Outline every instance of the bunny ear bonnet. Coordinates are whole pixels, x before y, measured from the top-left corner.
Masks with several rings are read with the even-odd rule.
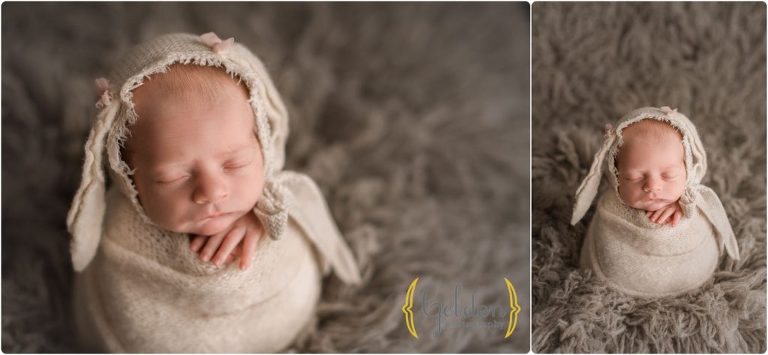
[[[718,235],[720,247],[725,249],[731,258],[738,260],[739,256],[738,244],[722,204],[715,192],[708,187],[700,184],[707,170],[706,154],[695,126],[686,116],[674,109],[665,106],[660,108],[650,107],[636,109],[623,116],[615,128],[607,127],[603,143],[595,155],[593,162],[588,173],[576,191],[576,199],[571,222],[573,226],[582,219],[597,194],[603,170],[603,164],[607,165],[609,171],[608,178],[616,193],[618,193],[618,172],[615,166],[615,160],[622,143],[622,131],[629,126],[644,119],[655,119],[669,124],[678,130],[683,136],[682,142],[685,153],[685,165],[687,173],[686,187],[679,201],[686,215],[690,215],[690,211],[696,208],[706,217]]]
[[[254,111],[256,132],[262,150],[265,174],[265,189],[254,210],[270,238],[278,240],[291,217],[320,251],[323,270],[327,273],[332,266],[342,281],[353,283],[359,282],[359,271],[330,214],[320,190],[309,177],[293,172],[282,171],[285,159],[285,146],[288,134],[288,114],[282,100],[261,61],[244,46],[231,39],[222,40],[212,32],[199,36],[188,34],[168,34],[136,46],[122,57],[108,79],[100,78],[95,82],[100,95],[97,105],[98,113],[86,143],[82,179],[71,206],[67,219],[68,230],[72,234],[71,251],[74,269],[83,271],[96,254],[101,237],[106,207],[105,196],[105,178],[103,162],[106,158],[112,180],[129,199],[145,221],[151,223],[139,202],[137,191],[130,177],[131,171],[120,155],[120,149],[127,137],[130,125],[136,122],[137,117],[132,99],[133,91],[152,75],[167,72],[171,64],[182,64],[218,67],[245,83],[250,93],[249,102]]]

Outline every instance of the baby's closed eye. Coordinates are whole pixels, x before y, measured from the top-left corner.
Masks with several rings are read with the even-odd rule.
[[[235,160],[229,161],[224,164],[224,169],[229,171],[236,170],[247,167],[253,163],[253,159],[238,159],[240,160]]]
[[[631,182],[638,182],[644,179],[642,175],[627,175],[623,177],[623,180]]]
[[[679,174],[677,173],[664,173],[663,175],[662,173],[662,178],[666,180],[674,180],[679,177]]]
[[[191,175],[185,174],[172,174],[168,175],[162,175],[155,178],[155,182],[161,184],[169,184],[182,181],[189,177]]]

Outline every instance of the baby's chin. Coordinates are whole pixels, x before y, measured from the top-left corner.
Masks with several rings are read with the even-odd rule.
[[[188,222],[181,228],[174,229],[175,232],[197,235],[205,235],[210,236],[218,234],[225,231],[237,220],[245,214],[245,212],[234,212],[210,218]]]
[[[630,204],[631,207],[651,212],[658,210],[667,206],[671,204],[672,202],[668,200],[664,199],[659,199],[651,201],[639,201],[633,204]]]

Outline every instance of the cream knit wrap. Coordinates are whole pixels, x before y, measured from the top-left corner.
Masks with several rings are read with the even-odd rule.
[[[634,110],[623,117],[614,129],[610,128],[607,132],[602,146],[596,154],[588,175],[578,187],[571,225],[578,223],[589,208],[597,193],[602,173],[603,165],[607,165],[609,180],[613,188],[605,192],[599,200],[596,212],[590,224],[581,252],[581,267],[592,270],[596,277],[604,280],[611,286],[625,293],[638,296],[665,296],[679,294],[697,288],[709,279],[717,266],[719,255],[725,250],[732,259],[739,259],[738,245],[722,204],[714,191],[700,183],[707,169],[706,155],[695,127],[686,116],[668,107],[648,107]],[[680,201],[685,215],[676,226],[658,225],[650,221],[644,211],[626,206],[619,196],[617,172],[614,161],[622,144],[622,132],[626,127],[643,119],[653,119],[665,122],[678,129],[682,133],[687,175],[686,187]]]
[[[75,294],[77,324],[85,341],[96,350],[119,352],[271,352],[283,350],[310,324],[320,292],[321,277],[333,270],[342,281],[354,284],[360,280],[357,264],[334,222],[320,190],[308,176],[283,170],[288,126],[287,112],[262,63],[247,48],[231,40],[223,41],[212,35],[169,34],[132,48],[124,57],[110,76],[110,85],[103,93],[98,114],[86,144],[82,181],[72,204],[67,221],[72,236],[71,253],[77,275]],[[187,235],[160,229],[148,218],[138,200],[128,167],[120,156],[120,147],[124,142],[130,125],[137,119],[131,93],[149,76],[167,71],[169,66],[176,63],[219,67],[245,83],[249,92],[265,166],[265,189],[254,210],[270,238],[261,239],[252,266],[242,272],[235,266],[220,268],[200,261],[190,249]],[[107,192],[103,164],[105,152],[113,184]]]

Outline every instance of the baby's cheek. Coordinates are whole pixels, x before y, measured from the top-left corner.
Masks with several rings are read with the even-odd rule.
[[[685,187],[686,185],[685,180],[680,180],[675,184],[674,189],[674,195],[673,197],[675,200],[680,198],[684,192],[685,191]]]
[[[238,178],[235,183],[234,190],[238,192],[234,195],[238,200],[238,204],[241,204],[244,209],[252,208],[261,197],[264,187],[264,179],[260,172],[255,172]]]
[[[619,185],[619,194],[623,202],[631,207],[636,207],[636,204],[642,199],[642,195],[640,189],[634,186],[633,187],[631,183],[627,183],[623,186]]]
[[[160,188],[148,189],[143,205],[148,217],[155,223],[162,227],[169,230],[178,231],[182,224],[184,213],[188,208],[188,204],[183,201],[178,192],[170,192]]]

